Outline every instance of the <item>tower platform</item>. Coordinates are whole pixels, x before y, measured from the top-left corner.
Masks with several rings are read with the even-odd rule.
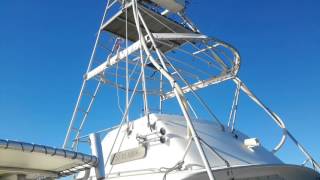
[[[102,29],[124,39],[126,38],[126,33],[128,34],[128,40],[135,42],[139,40],[139,36],[138,35],[133,13],[132,3],[129,3],[124,7],[106,22],[103,24]],[[140,12],[145,22],[151,33],[194,33],[193,31],[186,27],[165,16],[158,13],[140,4],[139,7]],[[160,43],[158,48],[165,52],[175,48],[181,45],[187,41],[180,39],[182,40],[175,40],[165,41],[164,43]],[[145,36],[147,34],[145,28],[141,26],[142,31]],[[126,32],[126,20],[127,18],[127,29],[128,31]]]

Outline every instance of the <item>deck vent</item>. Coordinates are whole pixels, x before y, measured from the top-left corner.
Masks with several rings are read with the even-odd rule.
[[[244,145],[251,150],[255,150],[253,149],[260,146],[260,141],[256,138],[248,138],[250,139],[245,139],[244,141]]]

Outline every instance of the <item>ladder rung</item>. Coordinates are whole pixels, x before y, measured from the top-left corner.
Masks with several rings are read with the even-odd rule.
[[[83,95],[87,96],[92,98],[96,96],[93,95],[89,92],[83,92]]]
[[[88,114],[89,112],[81,108],[78,108],[78,112],[79,111],[85,114]]]

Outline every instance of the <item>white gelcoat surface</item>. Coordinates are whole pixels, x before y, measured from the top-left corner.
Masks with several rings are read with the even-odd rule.
[[[168,140],[163,144],[158,141],[147,144],[147,153],[145,158],[124,163],[112,166],[110,164],[110,159],[105,165],[105,173],[111,177],[127,177],[144,174],[161,174],[161,179],[164,173],[160,173],[160,168],[163,167],[169,168],[174,166],[177,162],[182,160],[188,141],[186,126],[186,122],[182,116],[158,114],[150,114],[150,120],[151,124],[156,123],[156,131],[160,131],[161,127],[166,130],[165,138]],[[244,145],[244,139],[250,138],[236,131],[238,138],[235,138],[233,134],[228,131],[222,131],[220,126],[214,122],[210,122],[195,120],[194,124],[199,136],[218,152],[224,159],[228,161],[231,167],[235,167],[253,165],[283,164],[278,158],[261,146],[257,147],[252,151]],[[141,118],[131,122],[132,130],[131,134],[127,137],[126,133],[127,129],[126,125],[122,127],[118,139],[115,144],[111,157],[116,152],[126,150],[140,146],[139,142],[136,139],[137,134],[142,135],[146,135],[151,133],[150,129],[147,125],[147,120],[145,116]],[[202,169],[202,161],[193,141],[191,147],[186,156],[182,170],[186,171],[185,178],[197,169]],[[213,169],[223,169],[227,167],[225,162],[204,145],[203,146],[207,157]],[[102,144],[104,159],[107,160],[118,129],[114,129],[103,139]],[[181,174],[180,179],[185,175]],[[121,141],[122,143],[120,148]]]

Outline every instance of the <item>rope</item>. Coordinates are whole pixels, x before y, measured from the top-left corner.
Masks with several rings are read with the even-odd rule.
[[[123,116],[124,113],[120,103],[119,89],[118,82],[118,64],[117,62],[116,69],[116,73],[115,78],[116,84],[115,88],[116,87],[117,102],[117,104],[119,110],[122,114]]]
[[[177,170],[181,170],[184,163],[184,161],[180,161],[172,167],[170,168],[161,167],[160,170],[161,171],[165,171],[163,178],[163,180],[166,180],[167,175],[171,172]]]
[[[214,119],[215,119],[220,126],[223,131],[224,131],[224,127],[220,120],[218,118],[209,107],[203,100],[200,95],[197,94],[191,87],[187,80],[181,76],[181,75],[176,69],[173,65],[166,57],[165,55],[164,57],[167,62],[177,73],[177,74],[182,81],[190,88],[192,93],[202,105],[208,112],[212,117]]]
[[[192,140],[193,140],[192,137],[190,137],[185,151],[182,157],[182,160],[178,161],[173,167],[169,168],[162,167],[160,168],[160,172],[163,171],[165,172],[163,179],[164,180],[166,180],[167,175],[171,172],[175,170],[181,170],[183,165],[185,161],[184,161],[187,154],[191,146]]]
[[[212,147],[206,142],[202,139],[203,138],[198,137],[200,141],[204,144],[216,155],[221,159],[224,161],[227,166],[227,167],[231,167],[229,162],[224,158]]]

